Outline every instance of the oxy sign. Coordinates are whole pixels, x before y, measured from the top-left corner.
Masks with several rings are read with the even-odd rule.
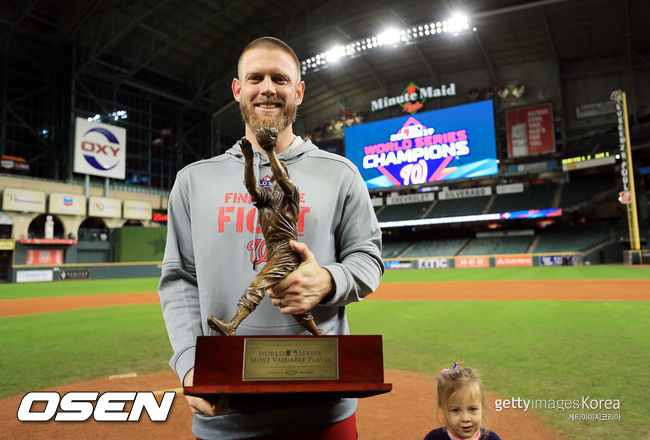
[[[76,124],[74,148],[74,173],[87,174],[123,180],[125,179],[126,144],[126,129],[112,125],[88,121],[82,118],[76,118]]]

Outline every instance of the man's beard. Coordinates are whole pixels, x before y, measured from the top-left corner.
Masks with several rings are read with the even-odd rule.
[[[297,112],[297,106],[293,104],[282,103],[281,112],[277,115],[270,117],[262,117],[255,113],[254,104],[245,103],[244,101],[240,101],[240,110],[242,118],[245,124],[249,126],[254,134],[259,128],[277,128],[280,133],[295,121]],[[276,100],[268,102],[279,103],[282,101]]]

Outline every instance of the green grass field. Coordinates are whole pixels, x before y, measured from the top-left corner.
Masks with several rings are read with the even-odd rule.
[[[601,399],[622,399],[622,422],[569,422],[567,412],[541,411],[537,412],[544,422],[570,438],[581,439],[610,438],[636,438],[647,433],[650,406],[646,397],[648,382],[646,372],[650,359],[650,347],[647,336],[650,332],[650,302],[606,302],[512,301],[371,301],[348,306],[351,329],[354,334],[383,334],[385,367],[426,373],[435,375],[439,369],[459,360],[478,369],[483,375],[487,389],[503,398],[516,397],[542,399],[580,399],[584,396]]]
[[[591,398],[602,399],[620,399],[622,422],[569,421],[568,412],[534,411],[547,424],[572,439],[612,438],[640,438],[647,434],[650,410],[645,394],[649,383],[646,370],[650,362],[650,344],[647,337],[650,332],[650,302],[644,301],[407,301],[370,301],[348,306],[350,326],[355,334],[383,334],[385,367],[435,374],[438,369],[459,359],[481,371],[488,390],[504,398],[515,397],[551,400]],[[159,305],[115,307],[4,318],[0,319],[0,332],[3,342],[0,346],[0,398],[21,394],[32,390],[121,373],[166,371],[171,353]],[[650,268],[616,266],[512,269],[472,269],[387,272],[383,282],[515,279],[638,278],[650,280]],[[78,281],[0,286],[0,308],[3,299],[156,290],[157,279],[141,279]]]
[[[79,280],[60,282],[49,282],[17,284],[0,284],[0,300],[7,299],[30,298],[84,295],[153,291],[157,291],[158,283],[158,278],[130,278],[125,279],[85,280]]]
[[[464,281],[513,280],[539,280],[562,279],[646,279],[650,280],[650,266],[600,265],[596,266],[540,266],[524,268],[486,268],[464,269],[418,270],[397,270],[387,271],[382,278],[382,282],[431,282]]]
[[[11,317],[0,319],[0,333],[4,342],[0,347],[0,369],[2,373],[0,384],[0,398],[24,393],[36,389],[104,377],[109,375],[136,372],[140,374],[166,370],[172,353],[162,318],[159,305],[111,307]]]

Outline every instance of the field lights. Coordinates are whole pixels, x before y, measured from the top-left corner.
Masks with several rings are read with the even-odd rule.
[[[120,110],[118,111],[112,112],[105,116],[97,114],[93,117],[89,117],[86,119],[90,122],[102,122],[103,119],[117,121],[123,119],[128,119],[128,114],[126,110]]]
[[[433,37],[438,34],[448,33],[457,36],[460,32],[470,31],[477,31],[476,27],[470,27],[469,18],[463,14],[458,13],[453,15],[447,20],[425,23],[402,29],[390,28],[375,36],[366,37],[351,42],[345,45],[338,45],[325,52],[307,58],[301,61],[301,70],[303,74],[319,70],[345,58],[354,58],[363,55],[369,51],[384,46],[390,46],[394,47],[417,43],[420,39]]]
[[[346,51],[345,47],[338,45],[340,46],[336,46],[325,53],[325,59],[326,61],[331,63],[336,62],[340,59],[346,55]]]
[[[449,32],[457,35],[460,31],[469,29],[468,17],[462,14],[454,14],[449,20],[447,26]]]
[[[402,34],[400,30],[392,28],[387,30],[383,32],[377,36],[378,44],[381,45],[392,45],[397,43],[400,41]]]

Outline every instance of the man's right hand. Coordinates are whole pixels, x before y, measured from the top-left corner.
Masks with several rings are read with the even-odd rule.
[[[190,407],[192,414],[200,414],[210,416],[217,416],[226,413],[228,409],[228,401],[226,396],[218,396],[217,400],[213,403],[201,398],[186,395],[185,397]],[[183,381],[183,386],[193,386],[193,376],[194,368],[192,368],[186,375]]]
[[[241,149],[246,161],[252,161],[253,157],[253,148],[251,143],[246,138],[242,138],[241,143]]]

